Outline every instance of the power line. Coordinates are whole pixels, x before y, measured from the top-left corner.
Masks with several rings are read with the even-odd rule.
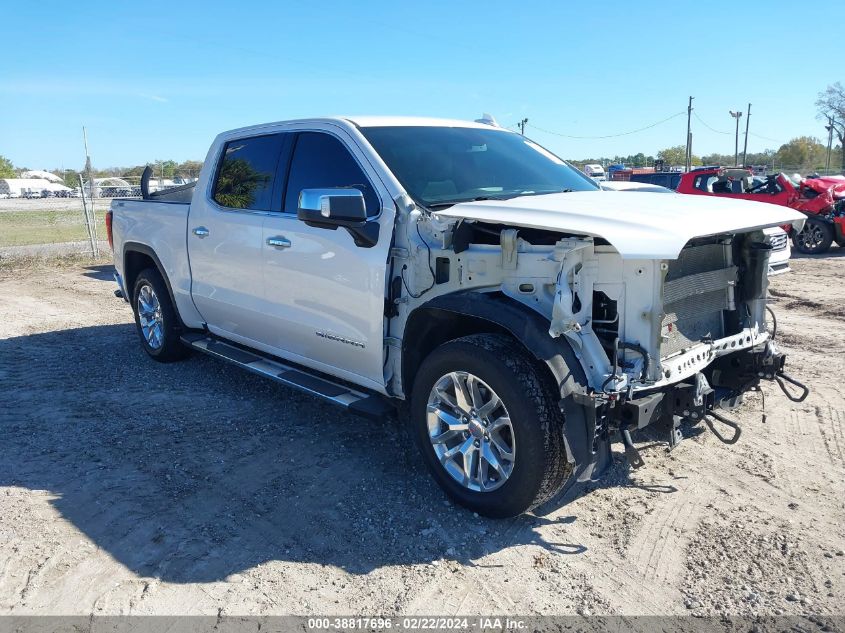
[[[646,126],[633,130],[615,134],[596,136],[587,136],[571,135],[542,128],[528,122],[527,126],[542,132],[566,138],[577,139],[601,139],[614,138],[637,133],[660,125],[686,113],[685,109],[666,118]]]
[[[730,135],[733,133],[715,129],[709,125],[694,111],[693,114],[699,122],[703,124],[707,128],[713,132],[725,135]],[[779,139],[776,139],[752,132],[747,132],[751,136],[777,143],[783,143],[783,141]]]
[[[749,132],[750,135],[762,139],[774,142],[783,144],[783,141],[779,139],[775,139],[758,134],[753,132]]]
[[[712,127],[703,120],[697,113],[698,112],[693,112],[693,114],[697,120],[701,123],[707,128],[713,132],[726,135],[730,135],[734,133],[718,130]]]

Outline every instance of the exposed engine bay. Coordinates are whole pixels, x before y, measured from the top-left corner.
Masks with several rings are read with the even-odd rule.
[[[685,421],[707,423],[724,442],[736,442],[740,429],[716,409],[730,409],[763,378],[778,379],[788,396],[800,401],[809,393],[805,387],[783,373],[784,356],[777,348],[767,324],[768,259],[772,248],[761,229],[690,239],[675,259],[627,258],[603,238],[568,234],[531,227],[515,227],[496,223],[449,219],[414,211],[409,220],[416,228],[408,257],[415,265],[403,264],[400,277],[406,292],[400,303],[421,305],[439,295],[470,291],[516,302],[547,319],[549,337],[567,343],[587,377],[588,388],[576,397],[589,414],[587,434],[592,436],[589,459],[596,463],[609,461],[609,438],[618,430],[633,466],[642,463],[631,441],[630,432],[662,420],[670,426],[670,447],[681,439],[679,426]],[[733,429],[732,437],[726,437],[713,426],[713,419]],[[804,390],[795,397],[785,388],[784,380]],[[594,463],[596,473],[603,464]]]

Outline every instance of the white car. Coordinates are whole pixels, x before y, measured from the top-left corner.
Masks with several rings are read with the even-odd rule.
[[[131,305],[141,346],[154,361],[174,361],[192,348],[361,414],[383,417],[402,410],[428,469],[450,497],[478,513],[507,517],[537,506],[574,484],[600,477],[611,465],[610,441],[620,438],[632,467],[643,463],[630,434],[652,424],[663,425],[670,445],[681,439],[680,422],[718,424],[738,439],[739,427],[722,413],[763,379],[798,382],[784,374],[785,357],[771,339],[765,320],[770,249],[764,243],[766,229],[790,222],[800,230],[805,216],[791,209],[738,200],[604,192],[581,172],[524,136],[490,125],[450,120],[380,117],[310,119],[267,124],[225,132],[214,139],[195,187],[150,194],[148,172],[142,180],[143,200],[114,199],[106,221],[121,293]],[[196,394],[199,403],[215,394]]]

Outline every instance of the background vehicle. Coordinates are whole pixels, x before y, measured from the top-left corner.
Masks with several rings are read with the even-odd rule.
[[[656,171],[649,173],[632,173],[629,181],[662,186],[676,191],[681,178],[681,172]]]
[[[584,173],[591,178],[598,182],[605,181],[606,177],[605,171],[602,165],[596,164],[588,164],[584,166]]]
[[[845,242],[843,231],[845,227],[845,202],[837,202],[845,196],[845,188],[840,184],[830,184],[823,179],[806,179],[796,183],[783,173],[771,175],[764,178],[754,177],[751,169],[738,168],[707,167],[692,170],[682,176],[677,189],[679,193],[698,195],[708,195],[750,200],[785,206],[801,211],[809,217],[801,231],[793,231],[788,227],[784,227],[791,235],[794,245],[801,253],[816,254],[826,252],[834,240],[841,245]]]
[[[611,464],[610,440],[619,437],[633,466],[643,463],[630,434],[652,424],[662,424],[672,445],[681,440],[680,422],[726,425],[737,439],[740,428],[717,410],[732,407],[763,378],[798,383],[783,373],[785,360],[765,327],[767,274],[771,250],[762,229],[805,219],[789,208],[645,192],[634,194],[601,192],[594,181],[524,136],[485,124],[425,119],[361,117],[299,120],[223,132],[212,144],[197,183],[157,193],[149,192],[149,170],[142,180],[143,200],[114,200],[106,222],[121,291],[133,307],[139,339],[146,353],[157,361],[177,361],[190,347],[365,415],[384,416],[401,403],[426,465],[437,482],[454,500],[487,516],[510,516],[541,504],[577,482],[598,478]]]

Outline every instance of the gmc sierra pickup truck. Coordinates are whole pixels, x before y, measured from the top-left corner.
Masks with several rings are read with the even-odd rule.
[[[510,516],[532,509],[576,482],[598,478],[611,462],[610,440],[620,438],[632,467],[643,463],[630,434],[651,424],[665,425],[670,447],[682,438],[684,425],[704,423],[725,442],[737,441],[740,429],[724,412],[763,379],[777,380],[789,398],[804,399],[808,390],[784,373],[784,359],[767,324],[767,273],[770,250],[763,229],[790,223],[799,231],[805,216],[786,207],[703,197],[602,191],[589,177],[526,137],[488,124],[443,120],[362,117],[309,119],[261,125],[222,133],[213,142],[196,186],[113,201],[107,221],[120,291],[132,307],[142,348],[156,361],[174,361],[195,349],[362,414],[406,419],[434,478],[453,499],[485,516]]]

